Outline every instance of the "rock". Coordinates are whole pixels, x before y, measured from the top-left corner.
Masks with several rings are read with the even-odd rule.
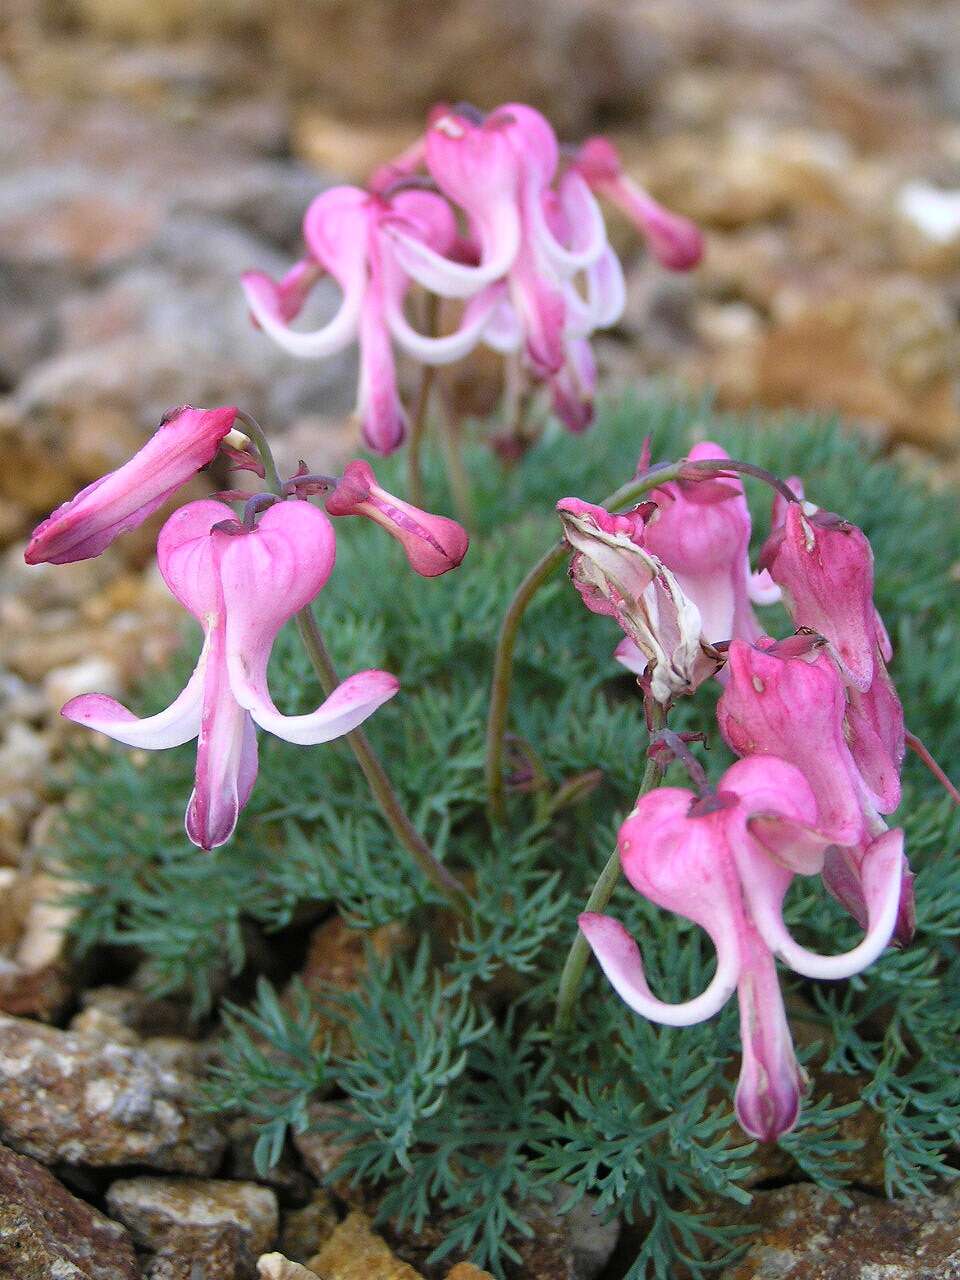
[[[235,1224],[222,1224],[202,1230],[198,1228],[188,1241],[174,1243],[152,1257],[145,1268],[144,1280],[256,1280],[256,1259],[250,1248],[249,1236]]]
[[[258,1255],[270,1248],[276,1239],[278,1216],[277,1200],[273,1191],[257,1184],[208,1179],[140,1177],[113,1182],[107,1194],[107,1203],[111,1213],[127,1227],[138,1245],[157,1251],[198,1252],[211,1233],[226,1227],[236,1227],[247,1243],[252,1254]]]
[[[140,1273],[133,1247],[125,1230],[70,1193],[51,1173],[33,1160],[0,1145],[0,1280],[138,1280]]]
[[[285,1257],[279,1253],[271,1253],[260,1258],[258,1262],[258,1273],[261,1280],[319,1280],[317,1273],[300,1264]]]
[[[746,1212],[750,1221],[764,1224],[742,1261],[722,1271],[721,1280],[880,1280],[944,1280],[960,1273],[960,1200],[956,1193],[919,1200],[915,1203],[887,1201],[853,1192],[853,1207],[843,1207],[826,1192],[806,1183],[757,1194]]]
[[[458,1264],[446,1275],[446,1280],[494,1280],[490,1273],[479,1268],[470,1263],[463,1262]]]
[[[309,1203],[301,1208],[290,1211],[283,1216],[279,1242],[282,1254],[296,1262],[306,1262],[323,1246],[333,1233],[338,1221],[337,1214],[329,1194],[324,1189],[317,1189]]]
[[[245,1181],[258,1181],[274,1188],[285,1202],[303,1205],[310,1200],[315,1188],[303,1169],[291,1144],[286,1143],[278,1161],[262,1175],[257,1169],[254,1160],[254,1150],[261,1130],[256,1122],[245,1116],[237,1116],[230,1120],[227,1129],[229,1143],[224,1172],[229,1178]],[[319,1242],[306,1253],[314,1252]]]
[[[361,1212],[352,1212],[335,1230],[330,1238],[308,1264],[308,1269],[314,1271],[325,1280],[423,1280],[414,1268],[398,1259],[381,1236],[374,1233],[369,1219]]]
[[[67,930],[76,912],[62,901],[71,886],[65,881],[44,873],[31,876],[18,876],[0,907],[5,913],[5,925],[15,925],[15,936],[7,942],[6,958],[0,971],[0,1011],[17,1015],[29,1015],[48,1020],[53,1019],[66,1003],[72,992],[72,982],[67,960]]]
[[[217,1168],[225,1147],[225,1137],[212,1119],[193,1110],[191,1103],[196,1081],[191,1074],[159,1064],[147,1050],[59,1030],[12,1017],[0,1016],[0,1137],[19,1150],[45,1163],[64,1162],[96,1166],[138,1164],[166,1171],[209,1174]]]
[[[338,1132],[339,1126],[349,1113],[346,1104],[335,1102],[317,1102],[310,1105],[308,1125],[304,1132],[293,1134],[294,1144],[311,1176],[319,1183],[330,1186],[335,1194],[350,1207],[369,1208],[369,1199],[362,1187],[353,1184],[348,1176],[330,1184],[326,1182],[351,1145]],[[322,1122],[326,1127],[322,1130],[316,1127]]]
[[[187,1034],[191,1029],[186,1006],[172,998],[153,998],[133,988],[106,985],[85,991],[80,995],[81,1011],[70,1024],[71,1030],[85,1033],[89,1024],[91,1028],[110,1025],[120,1028],[127,1034],[114,1037],[130,1043],[138,1043],[143,1037],[181,1035]]]

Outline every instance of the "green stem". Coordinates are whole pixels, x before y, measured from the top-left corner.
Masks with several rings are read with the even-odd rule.
[[[590,952],[589,945],[579,929],[569,951],[562,971],[558,989],[557,1007],[554,1026],[560,1031],[568,1025],[578,996]],[[615,847],[598,878],[584,908],[585,912],[600,912],[605,909],[619,880],[620,868],[619,850]],[[663,774],[663,765],[649,755],[636,801],[660,784]],[[651,733],[663,727],[665,718],[662,706],[651,702]]]
[[[502,824],[506,817],[505,794],[503,774],[503,739],[506,729],[515,645],[520,623],[532,599],[563,564],[569,552],[569,546],[561,540],[542,557],[521,582],[511,601],[501,627],[495,652],[486,738],[485,772],[489,814],[493,821]],[[616,491],[600,504],[609,510],[632,505],[646,493],[662,484],[676,479],[685,461],[681,461],[653,468]]]
[[[395,792],[380,760],[363,730],[359,728],[347,733],[346,738],[391,831],[412,856],[427,877],[458,913],[465,916],[469,911],[469,899],[461,883],[433,854],[429,846],[412,822]],[[339,679],[321,635],[311,605],[307,606],[295,616],[301,639],[325,693],[329,695],[339,685]]]
[[[463,459],[461,433],[450,403],[449,397],[445,395],[443,409],[439,422],[441,439],[444,450],[447,474],[453,500],[454,511],[458,520],[469,532],[474,529],[474,517],[471,484]]]
[[[427,877],[461,916],[469,913],[469,897],[460,882],[435,856],[408,816],[393,788],[380,760],[362,729],[358,728],[347,734],[346,738],[391,831],[412,856]],[[340,682],[319,630],[311,604],[295,615],[300,637],[325,693],[329,696]],[[238,416],[257,448],[264,466],[265,481],[275,494],[282,497],[282,485],[267,437],[255,419],[241,410]]]
[[[407,453],[408,499],[413,505],[424,508],[425,498],[422,471],[422,447],[426,426],[430,395],[437,372],[437,366],[423,365],[416,404],[411,422]],[[425,307],[426,331],[430,336],[436,336],[438,323],[439,299],[435,294],[428,294]]]
[[[237,418],[243,425],[246,434],[255,444],[264,468],[265,481],[270,491],[282,497],[282,485],[267,437],[261,426],[252,416],[243,410],[237,410]]]

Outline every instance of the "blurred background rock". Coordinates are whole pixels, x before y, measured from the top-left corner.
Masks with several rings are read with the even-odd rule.
[[[0,541],[6,569],[0,595],[0,701],[20,727],[3,741],[14,781],[0,797],[0,844],[11,861],[44,813],[34,780],[56,746],[55,706],[87,688],[121,690],[145,661],[160,660],[173,640],[161,590],[148,566],[157,521],[84,568],[24,570],[21,541],[35,520],[131,452],[173,404],[240,402],[283,434],[291,462],[303,453],[315,465],[350,446],[354,361],[293,362],[249,324],[236,278],[248,266],[279,273],[298,251],[302,210],[324,184],[358,179],[416,136],[436,99],[527,100],[544,110],[569,141],[602,129],[620,143],[631,171],[663,201],[704,225],[709,245],[704,263],[692,276],[670,276],[651,262],[613,213],[610,227],[625,257],[630,298],[624,320],[598,344],[608,393],[653,376],[715,391],[721,406],[832,411],[914,455],[942,481],[955,474],[960,433],[960,22],[953,0],[408,0],[3,0],[0,10]],[[456,374],[456,391],[464,407],[490,407],[490,372],[469,364]]]

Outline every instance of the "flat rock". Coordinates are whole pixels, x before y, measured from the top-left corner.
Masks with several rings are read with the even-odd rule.
[[[854,1193],[852,1206],[842,1206],[826,1192],[806,1183],[757,1194],[747,1212],[751,1220],[764,1225],[743,1259],[723,1272],[720,1280],[951,1280],[960,1275],[960,1197],[956,1194],[932,1197],[909,1203],[889,1201]]]
[[[189,1242],[176,1242],[150,1258],[144,1269],[144,1280],[256,1280],[256,1257],[251,1249],[247,1234],[236,1224],[212,1226],[205,1231],[198,1231]]]
[[[17,1149],[45,1163],[64,1162],[97,1166],[137,1164],[172,1172],[211,1174],[217,1167],[224,1151],[225,1137],[212,1119],[195,1111],[190,1104],[196,1082],[191,1074],[160,1063],[145,1049],[59,1030],[25,1020],[0,1015],[0,1137]]]
[[[273,1190],[255,1183],[193,1178],[168,1178],[141,1177],[115,1181],[108,1190],[107,1201],[111,1213],[129,1229],[138,1245],[158,1251],[175,1249],[182,1253],[193,1253],[192,1241],[207,1241],[211,1232],[234,1226],[245,1237],[252,1254],[258,1255],[266,1251],[276,1240],[278,1220],[277,1200]]]
[[[125,1229],[71,1194],[48,1170],[33,1160],[0,1145],[0,1280],[138,1280],[140,1273],[133,1247]]]

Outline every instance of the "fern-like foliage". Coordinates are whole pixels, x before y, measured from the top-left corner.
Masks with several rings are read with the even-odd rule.
[[[368,730],[417,826],[469,886],[475,907],[468,922],[455,921],[388,832],[344,743],[302,750],[263,735],[260,778],[232,843],[201,857],[182,835],[183,809],[191,787],[192,747],[142,757],[123,748],[83,751],[70,781],[75,797],[55,854],[68,873],[80,946],[112,945],[146,958],[157,990],[189,992],[196,1012],[209,1012],[230,976],[263,977],[251,936],[289,931],[304,912],[335,911],[361,932],[398,920],[422,940],[411,959],[371,959],[363,985],[347,994],[278,996],[261,980],[251,1006],[221,1005],[222,1052],[207,1089],[206,1106],[246,1113],[262,1127],[258,1156],[264,1168],[278,1155],[286,1134],[312,1123],[318,1097],[339,1100],[336,1138],[344,1153],[332,1177],[353,1179],[378,1195],[381,1215],[401,1231],[441,1230],[433,1258],[466,1256],[501,1277],[516,1275],[520,1248],[544,1202],[579,1203],[630,1222],[639,1242],[629,1280],[704,1273],[736,1250],[742,1236],[715,1214],[717,1204],[747,1202],[761,1155],[738,1134],[730,1111],[739,1047],[733,1010],[693,1029],[655,1028],[629,1013],[591,967],[573,1029],[558,1039],[550,1030],[559,973],[583,903],[635,795],[647,740],[634,680],[614,662],[615,625],[584,610],[562,574],[535,599],[518,637],[512,707],[510,829],[493,833],[484,815],[483,756],[488,674],[500,619],[522,574],[559,535],[553,504],[568,493],[597,501],[631,475],[645,434],[660,459],[682,455],[694,432],[782,475],[802,474],[810,498],[862,525],[875,547],[877,598],[897,650],[893,670],[911,727],[947,763],[960,758],[960,589],[952,568],[960,557],[960,515],[952,498],[936,496],[834,425],[795,419],[759,426],[656,397],[612,405],[586,440],[550,433],[518,468],[500,472],[481,443],[467,449],[480,525],[462,570],[427,582],[406,571],[400,550],[376,528],[355,520],[338,527],[338,569],[318,601],[320,622],[342,675],[371,665],[396,672],[403,692],[370,720]],[[960,1109],[960,820],[925,772],[910,760],[899,815],[917,878],[918,930],[915,942],[843,985],[784,977],[791,1013],[817,1032],[806,1052],[813,1077],[825,1071],[851,1076],[852,1103],[812,1093],[796,1131],[780,1142],[797,1175],[837,1193],[857,1177],[858,1145],[843,1126],[854,1112],[880,1132],[887,1191],[915,1196],[950,1174]],[[699,931],[620,888],[611,907],[641,942],[650,983],[664,999],[683,999],[709,982],[713,961]],[[814,881],[798,877],[786,902],[790,927],[807,946],[832,951],[853,944],[858,930]],[[290,628],[277,645],[269,678],[280,707],[291,714],[317,704],[322,694]],[[730,761],[711,724],[713,695],[706,688],[672,712],[672,725],[708,732],[704,758],[713,777]],[[427,486],[434,509],[450,509],[439,457],[428,457]],[[143,690],[142,710],[163,706],[183,672]],[[758,544],[769,522],[767,493],[748,484]],[[350,1035],[333,1053],[321,1033],[333,1017]],[[377,464],[382,483],[403,492],[396,464]],[[764,620],[782,633],[786,620],[776,606]]]

